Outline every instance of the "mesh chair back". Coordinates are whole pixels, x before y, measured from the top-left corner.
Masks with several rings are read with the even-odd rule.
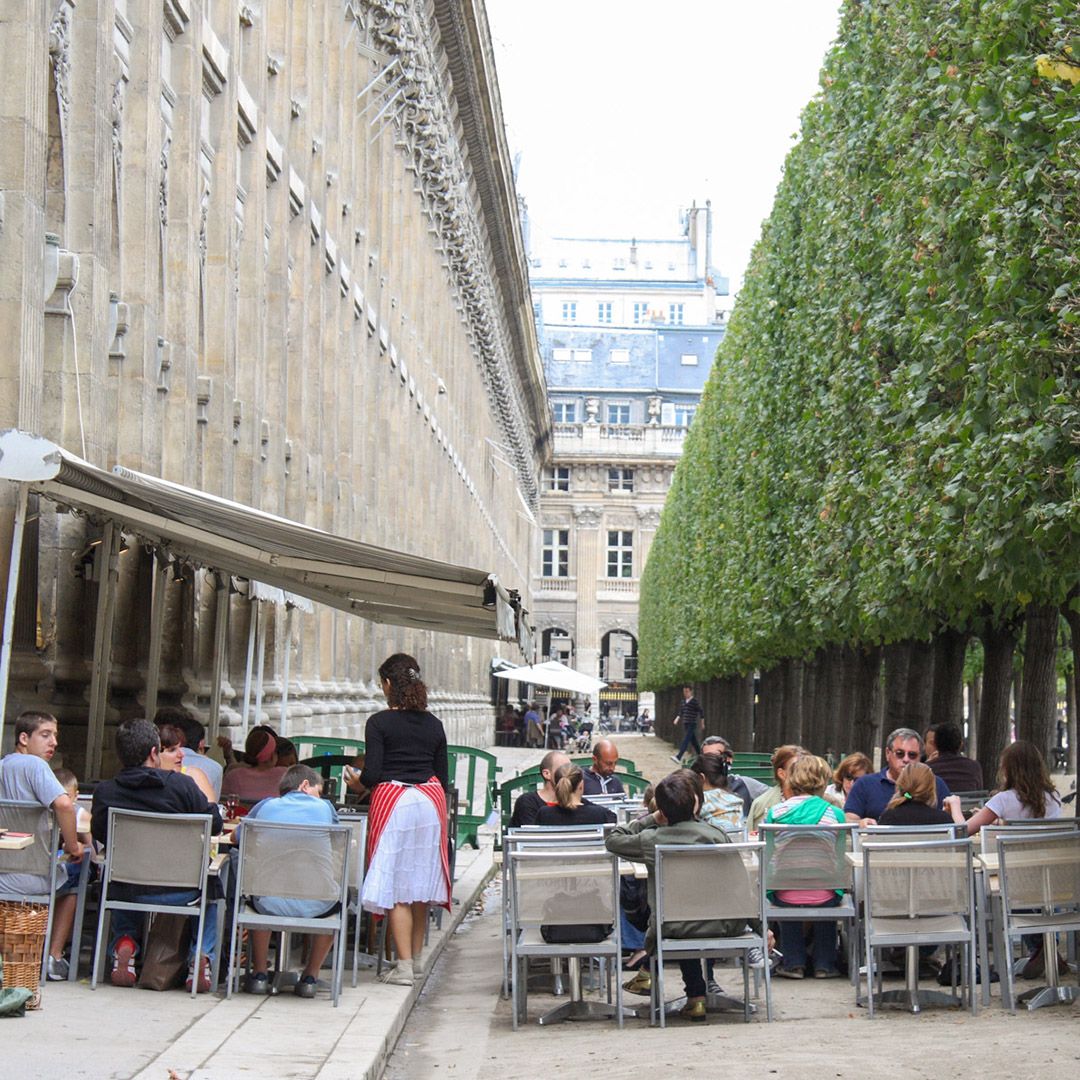
[[[851,849],[853,832],[857,826],[836,823],[822,826],[807,825],[787,826],[780,824],[761,825],[758,830],[765,844],[764,863],[767,890],[825,890],[844,891],[850,885],[850,873],[844,855]]]
[[[245,820],[240,827],[241,839],[241,855],[239,889],[242,895],[271,896],[280,898],[335,901],[341,898],[348,849],[352,836],[351,825],[324,825]]]
[[[0,800],[0,829],[16,832],[33,834],[34,840],[30,846],[12,851],[0,851],[0,872],[27,874],[51,878],[55,861],[56,845],[56,833],[52,811],[36,802]]]
[[[656,846],[658,920],[662,925],[673,922],[760,918],[761,902],[758,886],[751,875],[758,872],[757,855],[763,847],[762,843],[720,844]]]
[[[1049,832],[1054,833],[1075,831],[1080,828],[1080,820],[1071,818],[1067,819],[1019,819],[984,826],[979,833],[983,854],[997,852],[997,841],[1000,836],[1014,836],[1026,834]]]
[[[514,851],[509,854],[510,871],[517,924],[522,925],[610,924],[614,922],[617,905],[616,881],[613,856],[605,852],[578,851],[554,852]]]
[[[939,825],[919,826],[872,826],[860,827],[856,833],[856,847],[860,848],[863,843],[913,843],[954,839],[963,839],[967,837],[966,825],[944,823]]]
[[[867,892],[868,913],[872,918],[905,917],[910,918],[951,914],[967,911],[970,907],[972,874],[972,843],[967,839],[899,844],[868,843],[863,847],[864,866],[868,877]]]
[[[108,874],[110,880],[176,890],[202,888],[206,876],[212,820],[209,815],[181,815],[159,814],[110,808],[108,820]]]
[[[1043,909],[1049,914],[1056,905],[1074,905],[1080,902],[1080,832],[1075,831],[1040,835],[998,835],[997,844],[1002,892],[1009,909]]]

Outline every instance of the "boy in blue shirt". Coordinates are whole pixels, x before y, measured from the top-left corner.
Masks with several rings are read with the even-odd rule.
[[[338,816],[332,804],[322,798],[322,777],[308,766],[298,764],[290,767],[281,778],[278,797],[261,800],[251,809],[246,820],[285,822],[295,824],[338,824]],[[327,914],[335,907],[334,902],[256,896],[252,901],[257,911],[266,914],[314,918]],[[333,943],[333,934],[308,934],[308,961],[294,991],[298,996],[310,998],[315,996],[319,971]],[[271,930],[251,930],[252,972],[249,982],[249,993],[264,995],[270,992],[268,972],[268,955]]]

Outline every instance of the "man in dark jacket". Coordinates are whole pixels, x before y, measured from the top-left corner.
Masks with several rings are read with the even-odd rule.
[[[95,789],[92,802],[91,830],[93,838],[108,848],[110,839],[107,834],[109,808],[116,808],[165,814],[205,814],[211,818],[213,835],[221,833],[222,823],[217,805],[209,802],[193,780],[181,773],[160,768],[160,742],[156,726],[144,719],[133,719],[119,726],[116,737],[116,751],[123,769],[114,779],[100,783]],[[143,916],[141,912],[117,910],[112,915],[110,950],[115,958],[110,980],[116,986],[133,986],[136,979],[135,960]],[[194,926],[188,985],[197,977],[199,993],[209,990],[211,962],[217,943],[213,903],[208,903],[200,958],[195,957]],[[113,887],[112,898],[156,903],[185,904],[198,901],[198,890],[147,891],[141,886],[117,884]]]
[[[946,783],[952,793],[983,790],[983,778],[981,766],[978,762],[962,755],[962,735],[960,727],[953,723],[944,722],[932,727],[936,749],[936,754],[928,758],[926,763],[934,774]]]

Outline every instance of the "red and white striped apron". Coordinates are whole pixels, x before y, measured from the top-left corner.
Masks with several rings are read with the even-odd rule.
[[[397,802],[407,789],[413,788],[429,799],[435,807],[440,825],[440,851],[442,871],[446,882],[447,901],[440,905],[451,911],[452,892],[447,837],[447,810],[445,792],[437,777],[433,776],[423,784],[411,785],[394,782],[378,783],[372,793],[369,807],[367,866],[371,865],[382,833],[389,821]]]

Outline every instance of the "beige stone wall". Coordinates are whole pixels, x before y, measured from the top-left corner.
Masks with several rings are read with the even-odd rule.
[[[549,436],[543,383],[484,14],[479,1],[237,0],[13,0],[0,32],[0,422],[41,433],[104,468],[119,464],[194,486],[355,539],[490,571],[528,597],[537,544],[525,506],[537,511],[538,450]],[[415,651],[452,741],[485,743],[491,726],[489,659],[517,654],[513,645],[398,630],[317,608],[314,615],[295,614],[289,642],[282,612],[270,611],[263,714],[278,723],[284,649],[292,648],[288,730],[354,735],[375,706],[374,668],[391,650]],[[96,587],[82,553],[98,527],[42,501],[24,563],[8,716],[33,703],[58,712],[75,766],[85,723]],[[161,700],[181,700],[205,714],[213,656],[213,592],[204,570],[188,567],[170,587]],[[121,558],[110,719],[141,714],[147,659],[151,555],[134,545]],[[236,727],[245,671],[249,602],[239,593],[232,598],[223,721]],[[46,232],[59,235],[58,284],[44,299]],[[5,492],[0,571],[5,571],[11,526],[10,492]]]

